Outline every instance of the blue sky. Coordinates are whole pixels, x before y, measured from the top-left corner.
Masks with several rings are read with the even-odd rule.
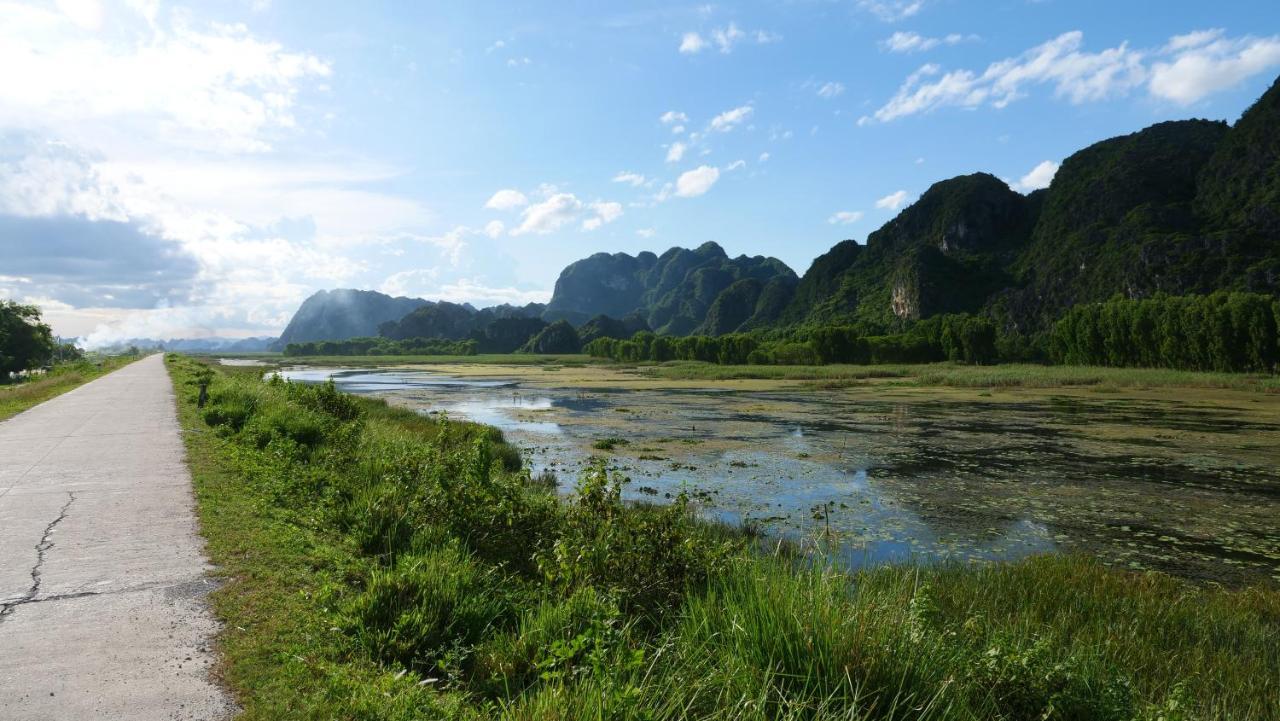
[[[0,295],[42,304],[58,332],[105,342],[121,337],[274,334],[304,297],[319,288],[356,287],[481,304],[546,300],[561,267],[592,252],[655,250],[716,240],[730,253],[774,255],[802,273],[814,257],[845,237],[861,241],[937,180],[981,169],[1024,191],[1047,184],[1059,160],[1093,142],[1171,118],[1235,119],[1280,73],[1280,16],[1273,2],[1099,2],[1056,0],[799,0],[716,4],[561,2],[348,3],[265,0],[176,5],[155,0],[0,3],[0,244],[6,245]],[[147,257],[146,272],[122,272],[120,259]]]

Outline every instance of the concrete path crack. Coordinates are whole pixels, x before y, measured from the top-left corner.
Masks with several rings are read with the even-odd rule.
[[[31,571],[32,584],[29,590],[21,597],[0,606],[0,623],[18,606],[32,602],[38,595],[41,583],[41,575],[47,551],[54,546],[52,536],[56,526],[66,518],[72,505],[76,499],[76,494],[69,492],[67,501],[62,507],[58,516],[47,525],[41,538],[35,549],[37,553],[36,561]]]

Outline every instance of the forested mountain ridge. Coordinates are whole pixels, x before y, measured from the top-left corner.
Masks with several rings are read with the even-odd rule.
[[[718,299],[739,281],[755,280],[760,286],[740,286],[720,303],[712,323],[723,332],[731,332],[752,324],[769,325],[757,316],[757,304],[765,290],[772,284],[771,297],[781,296],[787,301],[798,278],[790,268],[776,258],[742,255],[731,259],[717,243],[707,242],[695,249],[671,248],[659,256],[647,251],[636,255],[599,253],[571,264],[560,274],[544,317],[545,321],[566,320],[578,325],[599,314],[620,318],[634,314],[640,316],[657,333],[685,336],[702,328]],[[764,317],[772,318],[774,307],[758,309]]]
[[[717,335],[785,327],[854,324],[872,333],[898,331],[921,319],[952,313],[979,313],[993,317],[1003,332],[1034,333],[1045,330],[1072,307],[1120,296],[1133,299],[1238,290],[1275,295],[1280,289],[1280,84],[1279,80],[1232,126],[1220,121],[1190,120],[1163,122],[1131,134],[1100,141],[1066,158],[1049,187],[1023,196],[994,175],[977,173],[939,181],[861,244],[846,239],[815,259],[802,278],[775,257],[729,257],[717,243],[636,255],[599,253],[572,263],[561,272],[549,304],[477,310],[468,305],[390,297],[366,291],[321,292],[306,301],[281,338],[280,346],[292,341],[380,334],[391,339],[427,338],[474,339],[483,347],[515,349],[556,320],[576,325],[584,341],[650,330],[661,335]],[[502,318],[522,321],[493,325]]]
[[[379,292],[351,289],[337,289],[329,291],[321,290],[308,297],[297,310],[273,347],[278,350],[292,343],[326,340],[341,340],[353,337],[377,335],[379,324],[399,319],[428,302],[422,299],[390,296]]]
[[[843,243],[817,259],[803,278],[784,318],[791,324],[859,323],[887,328],[940,313],[987,312],[1007,330],[1039,331],[1076,304],[1103,301],[1117,294],[1131,298],[1231,290],[1274,293],[1280,290],[1280,84],[1279,80],[1234,125],[1206,120],[1171,121],[1091,145],[1064,160],[1049,188],[1023,196],[989,174],[963,176],[935,183],[921,198],[868,238],[864,247]]]

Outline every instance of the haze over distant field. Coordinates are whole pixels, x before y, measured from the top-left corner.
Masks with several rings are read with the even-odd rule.
[[[1209,4],[1186,0],[1156,5],[1075,1],[827,0],[705,4],[635,3],[624,12],[593,3],[330,3],[247,0],[182,6],[151,0],[0,2],[0,296],[40,304],[57,332],[103,342],[132,337],[248,336],[277,334],[302,299],[317,289],[343,286],[484,305],[548,300],[556,274],[567,263],[596,251],[629,252],[716,240],[729,252],[778,256],[799,272],[840,238],[863,239],[937,180],[982,169],[1025,192],[1048,184],[1064,155],[1098,140],[1173,118],[1235,119],[1280,72],[1280,18],[1269,0]]]

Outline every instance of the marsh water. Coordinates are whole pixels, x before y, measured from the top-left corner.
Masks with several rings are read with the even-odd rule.
[[[586,387],[513,379],[457,377],[418,369],[292,368],[280,372],[292,381],[317,382],[332,378],[343,391],[384,397],[393,404],[498,426],[520,448],[535,474],[550,470],[567,493],[584,467],[599,457],[630,479],[624,495],[631,500],[663,502],[684,490],[704,515],[733,523],[750,523],[772,537],[807,543],[821,538],[823,550],[850,567],[875,562],[1015,559],[1032,553],[1079,550],[1118,566],[1159,569],[1186,577],[1236,584],[1280,578],[1280,418],[1260,409],[1222,404],[1173,391],[1160,396],[1060,393],[1006,399],[981,394],[781,388],[757,390]]]

